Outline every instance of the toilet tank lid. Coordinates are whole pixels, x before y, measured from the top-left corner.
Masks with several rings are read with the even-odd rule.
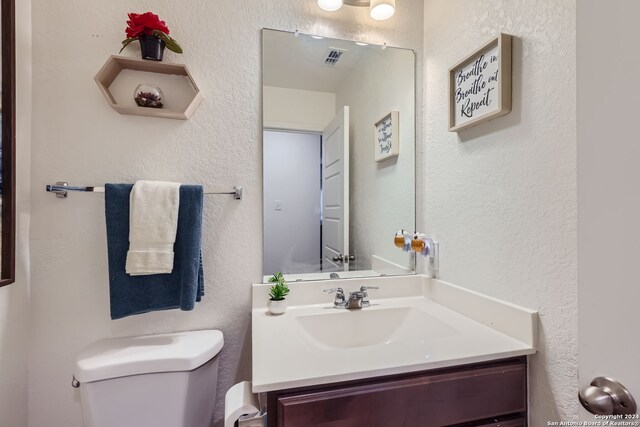
[[[75,376],[80,383],[90,382],[127,376],[152,373],[184,371],[191,371],[201,366],[218,354],[224,344],[222,332],[217,330],[201,330],[155,335],[106,339],[95,342],[87,346],[77,358]]]

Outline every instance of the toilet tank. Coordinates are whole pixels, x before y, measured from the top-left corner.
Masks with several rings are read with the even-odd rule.
[[[218,355],[223,345],[223,334],[217,330],[206,330],[101,340],[89,345],[77,358],[75,377],[79,383],[84,427],[208,427],[212,424],[217,382]]]

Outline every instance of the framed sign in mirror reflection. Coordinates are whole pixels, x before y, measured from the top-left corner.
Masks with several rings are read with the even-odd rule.
[[[392,111],[376,122],[374,126],[374,133],[375,161],[379,162],[391,157],[398,156],[399,154],[399,111]]]

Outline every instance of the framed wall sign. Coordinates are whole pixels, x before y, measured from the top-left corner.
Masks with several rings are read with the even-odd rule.
[[[511,35],[501,33],[497,36],[450,68],[449,73],[449,131],[455,132],[478,124],[484,121],[508,114],[511,110],[511,84],[512,80],[511,65],[511,53],[512,39]]]
[[[399,111],[391,111],[374,124],[375,161],[379,162],[383,160],[394,156],[398,156],[399,152]]]

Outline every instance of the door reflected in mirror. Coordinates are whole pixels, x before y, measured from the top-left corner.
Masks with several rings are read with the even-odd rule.
[[[320,280],[335,277],[361,277],[385,275],[415,274],[415,256],[394,247],[393,236],[400,229],[413,231],[415,227],[415,54],[409,50],[265,29],[263,35],[263,270],[265,278],[280,270],[287,280]]]

